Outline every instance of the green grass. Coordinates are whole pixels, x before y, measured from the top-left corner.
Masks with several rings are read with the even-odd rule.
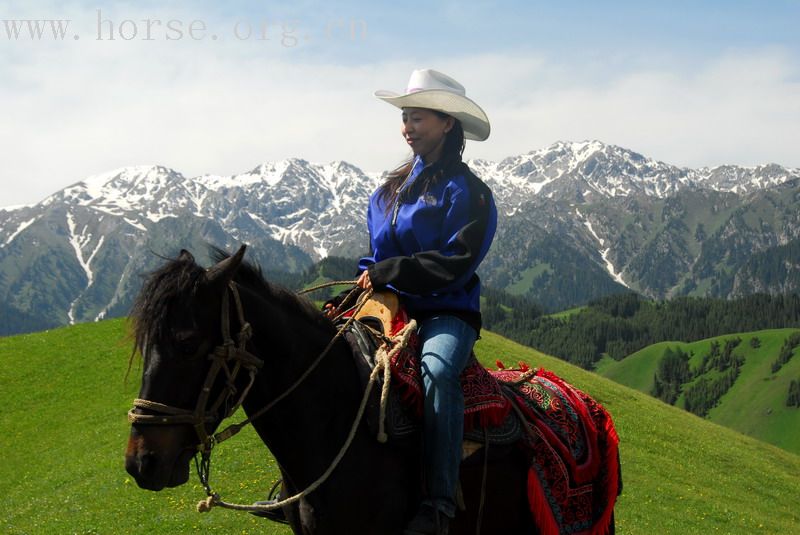
[[[596,362],[593,371],[599,375],[606,376],[606,370],[616,367],[617,361],[615,360],[606,353],[603,353],[600,360]]]
[[[612,380],[645,393],[649,393],[653,385],[653,379],[659,360],[666,348],[683,347],[687,345],[677,342],[661,342],[649,346],[626,357],[619,361],[607,357],[598,362],[594,371]]]
[[[521,272],[521,276],[520,280],[511,285],[506,288],[507,292],[513,295],[523,295],[529,292],[535,280],[544,274],[549,273],[553,271],[552,266],[548,263],[541,263],[528,268]]]
[[[712,285],[713,279],[711,278],[706,278],[700,280],[696,288],[690,294],[690,296],[699,296],[701,297],[708,296]]]
[[[609,359],[600,362],[596,371],[605,377],[648,394],[653,386],[653,378],[659,361],[667,347],[677,348],[688,354],[695,353],[690,360],[690,368],[698,367],[704,354],[708,353],[712,341],[718,341],[723,348],[725,340],[738,336],[743,340],[734,352],[745,359],[735,384],[720,400],[719,405],[711,410],[708,416],[710,420],[796,453],[800,455],[800,409],[785,407],[790,381],[800,379],[800,356],[797,349],[794,358],[773,375],[770,368],[786,338],[798,329],[776,329],[753,332],[725,335],[691,343],[673,342],[663,342],[651,345],[617,362]],[[759,348],[750,347],[749,342],[752,337],[758,337],[761,343]],[[676,401],[676,406],[683,407],[683,396]]]
[[[289,534],[287,529],[246,514],[216,509],[207,514],[196,513],[193,506],[204,495],[193,475],[189,485],[156,493],[140,490],[124,471],[123,454],[129,428],[125,414],[137,392],[139,368],[135,365],[128,385],[124,381],[130,344],[123,342],[124,322],[116,320],[40,333],[0,339],[0,449],[4,456],[0,469],[0,495],[4,496],[0,533],[150,534],[155,533],[250,533]],[[476,346],[480,359],[491,368],[498,357],[509,366],[521,360],[553,370],[600,400],[614,416],[620,436],[625,488],[616,511],[619,534],[797,533],[800,520],[796,497],[800,494],[800,457],[666,405],[642,393],[486,332]],[[212,483],[229,500],[247,502],[261,498],[278,473],[273,460],[252,432],[245,431],[216,450]]]
[[[550,314],[547,316],[556,319],[560,319],[564,320],[567,319],[571,316],[576,314],[589,307],[585,306],[581,306],[573,308]]]
[[[289,534],[287,530],[247,514],[233,514],[216,510],[204,515],[195,512],[195,504],[204,494],[194,474],[186,486],[155,493],[141,490],[125,471],[123,457],[129,429],[126,414],[138,391],[139,368],[135,362],[128,385],[124,379],[131,345],[124,338],[124,321],[114,320],[95,324],[85,324],[59,330],[0,339],[0,451],[4,452],[0,473],[0,494],[5,498],[0,523],[0,533],[29,534],[77,533],[81,534],[154,533],[256,533]],[[276,464],[250,428],[215,451],[213,481],[232,501],[261,499],[277,475]]]

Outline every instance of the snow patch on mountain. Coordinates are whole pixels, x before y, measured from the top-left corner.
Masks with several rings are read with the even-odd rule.
[[[101,249],[105,240],[105,236],[101,236],[91,253],[87,257],[83,252],[87,245],[91,244],[93,236],[88,230],[88,225],[83,226],[80,233],[76,233],[77,227],[72,213],[67,212],[66,217],[69,233],[69,242],[75,251],[76,257],[86,276],[87,280],[86,286],[72,302],[68,311],[68,316],[70,325],[75,324],[75,310],[78,302],[84,291],[93,285],[94,278],[94,274],[91,268],[92,261]]]
[[[147,228],[143,225],[137,221],[131,219],[127,217],[123,217],[124,221],[133,227],[141,231],[146,232]]]
[[[700,168],[694,172],[697,182],[711,189],[735,193],[741,195],[754,191],[776,187],[790,180],[800,177],[800,169],[790,169],[774,164],[750,166],[723,165],[711,168]]]
[[[79,234],[76,232],[77,228],[73,215],[69,212],[67,212],[66,217],[69,233],[69,243],[73,248],[78,261],[85,273],[90,284],[93,277],[92,273],[88,263],[84,258],[82,249],[88,244],[92,237],[92,234],[85,234],[86,226],[83,227],[83,233]]]
[[[13,231],[1,246],[0,244],[0,249],[8,245],[21,233],[38,219],[38,216],[37,216],[21,223],[14,232]]]
[[[597,252],[599,252],[608,272],[615,281],[624,286],[629,288],[629,285],[622,279],[622,272],[617,273],[615,266],[613,264],[608,258],[611,248],[607,247]],[[580,211],[576,208],[576,213],[579,218],[583,220],[584,225],[599,244],[601,248],[605,246],[605,240],[598,235],[594,229],[591,222],[589,220],[584,218]]]
[[[385,172],[367,173],[346,162],[313,163],[296,157],[276,162],[265,162],[230,176],[211,174],[189,177],[167,167],[155,165],[125,167],[88,177],[31,206],[0,209],[0,261],[11,267],[0,273],[9,289],[24,276],[39,277],[36,284],[47,285],[49,273],[20,263],[37,259],[32,249],[51,242],[71,260],[73,253],[86,276],[66,288],[49,289],[52,303],[41,306],[37,313],[62,323],[97,319],[122,312],[138,283],[138,274],[149,269],[148,250],[167,255],[170,248],[207,241],[229,248],[240,242],[253,244],[253,254],[264,254],[258,261],[285,270],[303,269],[309,263],[330,255],[357,257],[368,248],[365,220],[368,197],[385,178]],[[800,171],[771,164],[754,167],[724,166],[691,170],[656,161],[624,148],[591,140],[578,142],[561,141],[544,148],[494,162],[478,159],[466,162],[491,188],[505,228],[515,228],[515,220],[527,222],[520,232],[527,232],[531,223],[544,232],[574,240],[585,258],[602,266],[621,285],[624,277],[639,286],[640,275],[632,265],[618,273],[610,257],[621,258],[623,250],[616,245],[617,232],[600,228],[604,215],[588,216],[588,205],[618,206],[624,210],[630,196],[669,197],[682,190],[718,190],[749,196],[754,192],[800,179]],[[97,280],[112,281],[120,277],[116,288],[97,285]],[[16,245],[29,248],[18,258]]]
[[[21,204],[19,205],[12,205],[2,206],[0,207],[0,211],[13,212],[24,208],[28,208],[33,206],[34,205],[26,204]]]

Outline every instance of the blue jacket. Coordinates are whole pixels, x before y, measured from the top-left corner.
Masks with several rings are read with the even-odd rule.
[[[359,261],[359,271],[368,270],[373,287],[377,290],[388,288],[398,292],[411,316],[420,319],[439,313],[448,313],[460,317],[480,331],[480,282],[476,270],[488,251],[496,231],[497,213],[491,190],[460,161],[447,165],[442,175],[425,189],[420,185],[426,173],[436,173],[441,170],[441,161],[426,167],[418,155],[409,177],[401,188],[397,203],[387,210],[379,189],[370,196],[367,217],[371,254]]]

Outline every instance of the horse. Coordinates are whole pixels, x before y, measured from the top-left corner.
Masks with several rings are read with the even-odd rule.
[[[380,443],[364,421],[356,421],[364,389],[349,345],[337,336],[336,326],[307,299],[266,280],[258,267],[244,261],[245,245],[233,255],[224,257],[207,270],[197,264],[188,250],[150,274],[136,299],[131,314],[135,347],[143,357],[141,390],[130,414],[132,423],[125,456],[125,466],[140,488],[156,491],[188,482],[191,461],[200,450],[209,455],[213,431],[240,405],[281,469],[284,496],[305,490],[337,460],[338,464],[323,483],[299,500],[283,507],[293,533],[309,535],[399,535],[422,501],[422,464],[420,443]],[[511,447],[476,453],[462,464],[460,478],[464,509],[458,512],[449,530],[452,535],[475,533],[477,524],[482,534],[538,534],[530,511],[526,483],[529,465],[520,449]],[[343,444],[350,438],[349,447],[337,458]],[[234,341],[230,333],[239,330],[240,340]]]

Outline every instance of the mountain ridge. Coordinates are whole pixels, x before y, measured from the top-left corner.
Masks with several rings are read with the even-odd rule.
[[[764,269],[765,260],[744,269],[753,254],[765,255],[800,238],[800,180],[800,170],[769,164],[749,168],[730,165],[692,170],[656,161],[628,149],[596,141],[562,142],[497,162],[470,160],[466,161],[493,190],[499,210],[499,227],[495,242],[480,272],[487,284],[541,300],[549,310],[565,308],[611,293],[632,289],[651,297],[692,294],[726,296],[755,287],[796,292],[799,263],[793,246],[779,252],[787,261],[785,280],[772,280],[774,271]],[[326,256],[359,257],[369,250],[364,220],[368,197],[383,175],[365,172],[343,159],[321,164],[296,157],[273,162],[263,162],[244,172],[227,176],[206,174],[190,177],[162,165],[123,167],[80,180],[33,205],[0,210],[0,296],[10,303],[3,319],[7,324],[20,322],[22,317],[45,317],[43,324],[52,326],[124,314],[139,281],[137,275],[153,267],[155,259],[148,251],[170,256],[182,248],[202,249],[206,241],[231,250],[242,242],[251,244],[256,260],[271,271],[300,271]],[[17,327],[2,332],[20,332]]]

